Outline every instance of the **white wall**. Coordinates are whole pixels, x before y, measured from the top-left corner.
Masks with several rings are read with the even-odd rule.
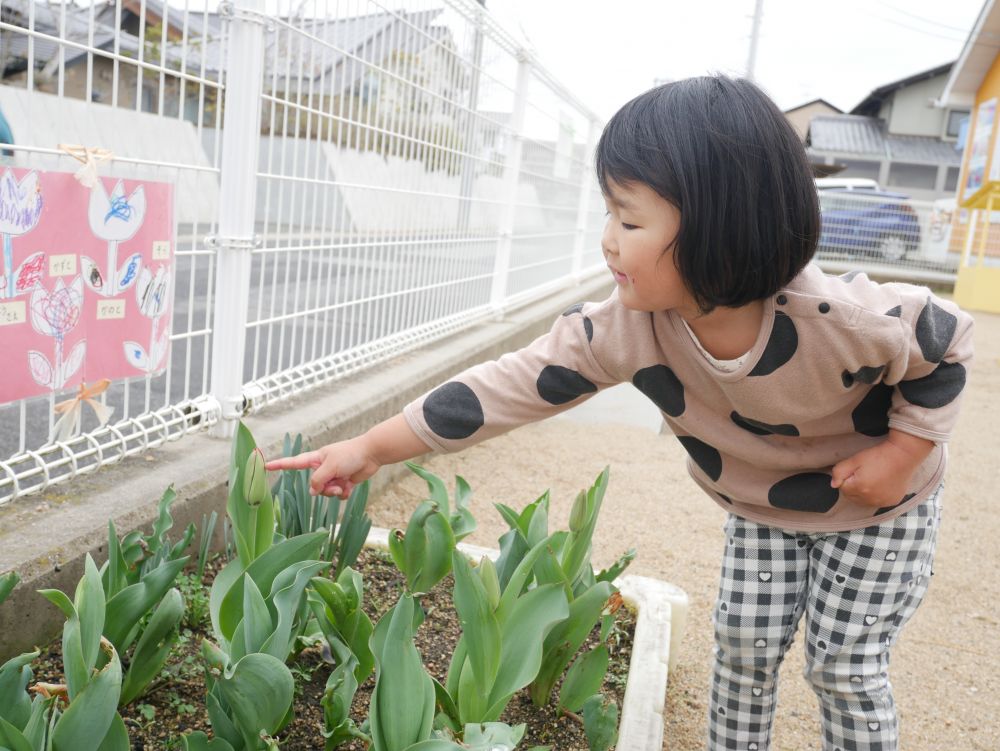
[[[940,96],[944,89],[948,76],[944,74],[906,87],[895,92],[888,123],[890,133],[899,134],[939,137],[943,134],[946,110],[934,107],[932,102]]]

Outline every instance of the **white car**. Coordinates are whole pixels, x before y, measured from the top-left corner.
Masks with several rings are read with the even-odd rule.
[[[876,180],[865,178],[849,178],[829,177],[827,178],[816,178],[815,183],[818,191],[822,191],[831,189],[850,190],[855,190],[859,189],[868,190],[882,190]]]

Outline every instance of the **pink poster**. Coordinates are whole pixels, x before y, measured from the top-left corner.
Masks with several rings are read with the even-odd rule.
[[[70,173],[6,168],[0,176],[0,329],[4,366],[0,387],[0,404],[79,387],[82,383],[160,373],[167,365],[172,292],[171,283],[174,239],[171,184],[100,177],[92,188],[85,187]]]

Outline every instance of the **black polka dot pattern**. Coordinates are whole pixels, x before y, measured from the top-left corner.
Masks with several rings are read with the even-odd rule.
[[[664,365],[654,365],[637,371],[632,379],[633,385],[654,402],[660,410],[673,417],[679,417],[685,410],[685,401],[683,385],[671,369]]]
[[[731,499],[727,496],[723,494],[717,492],[717,496],[726,503],[730,505],[733,503]]]
[[[733,411],[730,416],[732,421],[738,426],[748,431],[757,435],[768,435],[773,434],[787,436],[800,436],[798,429],[793,425],[789,424],[771,424],[745,417],[741,415],[737,412]]]
[[[587,394],[596,392],[598,387],[577,371],[560,366],[549,365],[542,370],[536,382],[536,387],[540,397],[545,401],[554,405],[562,405]]]
[[[901,305],[897,305],[887,311],[886,311],[884,315],[892,317],[901,317],[902,309]]]
[[[879,508],[875,513],[874,516],[882,515],[904,504],[915,496],[915,493],[908,493],[898,503],[888,506]]]
[[[834,506],[839,498],[839,491],[830,485],[832,477],[827,473],[812,472],[793,475],[782,480],[772,486],[768,493],[768,501],[772,506],[782,509],[806,512],[825,513]]]
[[[777,310],[770,337],[764,351],[749,376],[763,376],[772,373],[790,360],[798,348],[798,338],[796,329],[790,317]]]
[[[784,295],[777,295],[776,300],[777,304],[781,305],[785,305],[787,302],[787,297]]]
[[[871,389],[852,412],[852,419],[855,431],[864,435],[872,437],[879,437],[888,434],[888,412],[891,407],[893,388],[884,384],[878,384]]]
[[[693,460],[712,481],[717,481],[722,474],[722,460],[720,452],[715,448],[700,440],[691,436],[678,436],[678,439]]]
[[[943,407],[952,402],[963,390],[966,380],[966,370],[962,364],[942,362],[928,375],[918,379],[899,382],[898,387],[902,395],[907,401],[916,406],[932,409]]]
[[[468,438],[483,426],[485,420],[482,405],[473,390],[465,384],[456,381],[443,384],[428,395],[423,404],[424,418],[429,428],[437,435],[443,438],[455,440]]]
[[[842,381],[845,387],[849,388],[857,382],[870,385],[875,383],[885,370],[885,366],[863,366],[853,373],[845,369],[842,374]]]
[[[561,316],[569,316],[577,313],[581,313],[584,305],[582,301],[571,306],[562,312]]]
[[[583,323],[585,332],[588,342],[592,341],[594,332],[592,320],[588,317],[584,316],[583,319]]]
[[[916,338],[922,354],[925,360],[935,363],[940,362],[946,353],[957,328],[957,317],[936,305],[928,297],[927,302],[918,317],[915,329]]]
[[[818,309],[821,314],[825,314],[829,312],[831,308],[828,302],[823,302],[818,305]]]

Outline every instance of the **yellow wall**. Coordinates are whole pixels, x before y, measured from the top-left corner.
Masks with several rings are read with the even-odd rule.
[[[954,299],[958,304],[970,309],[996,313],[1000,313],[1000,268],[978,265],[977,254],[985,248],[985,254],[995,255],[1000,243],[1000,226],[991,221],[988,225],[979,219],[971,250],[970,265],[959,268],[955,288]],[[967,144],[973,143],[976,120],[976,110],[981,102],[994,98],[1000,99],[1000,55],[997,54],[976,95],[975,106],[972,110]],[[985,174],[989,175],[994,159],[1000,159],[997,146],[1000,130],[1000,100],[994,114],[993,132],[990,139]],[[964,149],[958,196],[959,206],[966,198],[965,185],[971,149],[968,145]],[[981,237],[985,228],[986,238]]]

